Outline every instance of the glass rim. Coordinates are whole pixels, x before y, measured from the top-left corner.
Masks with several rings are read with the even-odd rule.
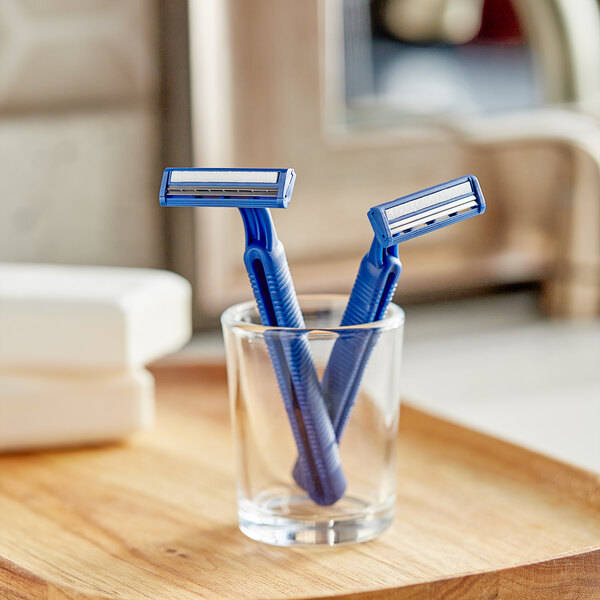
[[[388,330],[402,326],[405,321],[405,312],[401,307],[392,302],[388,306],[385,317],[377,321],[353,325],[341,326],[342,325],[297,328],[291,327],[270,326],[242,321],[241,314],[248,314],[249,310],[257,311],[256,300],[248,300],[230,306],[223,311],[220,318],[222,325],[259,333],[272,331],[307,332],[337,332],[360,329],[369,329]],[[343,307],[346,306],[349,296],[344,294],[299,294],[297,298],[302,308],[303,301],[311,301],[318,300],[334,302],[336,301],[343,302]]]

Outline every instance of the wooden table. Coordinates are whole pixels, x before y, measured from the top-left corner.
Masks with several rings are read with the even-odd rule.
[[[399,436],[399,474],[397,516],[393,527],[375,541],[349,547],[314,549],[272,547],[251,541],[237,530],[233,462],[224,369],[218,366],[157,369],[158,425],[154,431],[136,436],[126,443],[86,449],[0,457],[0,599],[106,599],[319,598],[333,596],[348,599],[531,599],[600,598],[600,477],[428,415],[404,405]]]

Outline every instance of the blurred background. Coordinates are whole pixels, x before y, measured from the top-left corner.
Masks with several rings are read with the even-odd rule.
[[[412,241],[400,248],[404,269],[396,300],[407,308],[407,336],[404,366],[406,395],[432,410],[600,471],[600,320],[600,8],[597,0],[188,0],[0,0],[0,169],[7,192],[0,206],[0,261],[111,265],[168,268],[192,281],[197,336],[182,356],[189,360],[220,353],[217,317],[226,305],[251,296],[242,262],[242,224],[235,210],[159,209],[157,195],[163,166],[294,167],[298,178],[291,209],[273,215],[299,292],[349,291],[359,262],[373,236],[365,213],[369,207],[469,172],[478,175],[489,207],[484,216]]]

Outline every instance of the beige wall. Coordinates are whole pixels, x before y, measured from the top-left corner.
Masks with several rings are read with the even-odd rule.
[[[4,188],[0,209],[0,261],[32,261],[150,266],[164,266],[163,228],[156,195],[159,183],[159,109],[158,8],[155,0],[1,0],[0,5],[0,176]]]

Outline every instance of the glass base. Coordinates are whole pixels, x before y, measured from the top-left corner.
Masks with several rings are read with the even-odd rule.
[[[245,535],[257,541],[279,546],[316,546],[323,545],[334,546],[368,541],[380,534],[392,524],[395,511],[395,500],[375,507],[357,498],[347,495],[333,507],[318,507],[305,494],[291,495],[264,495],[256,502],[242,501],[238,508],[239,528]]]

